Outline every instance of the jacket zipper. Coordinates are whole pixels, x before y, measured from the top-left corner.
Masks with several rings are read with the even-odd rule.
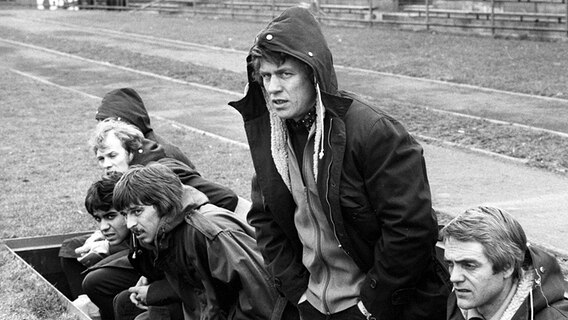
[[[321,300],[326,314],[330,314],[329,307],[327,300],[327,292],[329,287],[330,277],[330,268],[327,262],[324,258],[322,253],[321,242],[321,227],[317,219],[313,213],[314,211],[312,203],[309,196],[309,187],[304,190],[306,199],[308,203],[309,213],[309,217],[314,228],[316,238],[315,249],[315,254],[318,260],[323,264],[324,268],[324,285],[322,289],[322,295]],[[306,172],[306,168],[310,165],[309,161],[303,164],[303,175],[308,176],[309,172]],[[316,190],[317,188],[317,182],[316,184]],[[304,162],[304,159],[301,160]]]
[[[327,169],[327,178],[325,191],[326,191],[325,197],[327,205],[328,205],[330,214],[330,219],[333,229],[333,233],[336,239],[339,244],[339,247],[343,249],[343,247],[340,240],[337,235],[337,231],[335,222],[333,217],[332,208],[331,204],[329,200],[329,185],[331,177],[331,168],[333,161],[333,148],[331,142],[331,136],[333,124],[333,118],[330,118],[330,124],[328,134],[328,142],[327,142],[330,149],[331,159],[331,160]]]
[[[322,254],[321,243],[321,236],[320,225],[315,217],[314,218],[311,202],[308,195],[309,191],[305,191],[306,193],[306,197],[310,210],[309,216],[315,228],[314,229],[316,236],[316,242],[315,246],[316,250],[315,253],[317,257],[322,263],[324,267],[325,271],[324,280],[324,286],[322,290],[322,297],[321,297],[325,313],[330,314],[329,307],[327,301],[327,293],[329,285],[330,279],[330,268],[327,262],[324,258]]]

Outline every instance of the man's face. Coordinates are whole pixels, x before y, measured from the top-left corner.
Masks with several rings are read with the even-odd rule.
[[[468,309],[477,308],[479,312],[488,318],[499,308],[507,296],[511,287],[513,268],[508,269],[497,273],[493,273],[493,265],[487,258],[485,254],[483,245],[474,241],[463,242],[451,238],[444,240],[445,248],[445,252],[444,256],[449,266],[450,280],[453,284],[458,306],[463,309]]]
[[[133,155],[128,152],[123,146],[121,142],[113,132],[109,132],[107,136],[104,140],[101,147],[96,151],[96,155],[99,167],[103,169],[105,174],[115,171],[124,173],[128,170],[129,164],[132,159]]]
[[[157,233],[160,218],[157,211],[154,206],[136,205],[132,205],[126,210],[127,228],[136,236],[138,240],[147,245],[152,246]]]
[[[293,58],[289,57],[283,64],[279,66],[266,60],[262,59],[260,63],[259,72],[262,78],[264,87],[268,96],[268,102],[272,110],[282,119],[289,119],[300,120],[314,106],[316,95],[314,86],[303,63]]]
[[[98,210],[93,213],[94,218],[99,224],[99,228],[103,235],[110,245],[117,245],[124,241],[130,234],[128,229],[126,225],[126,219],[120,213],[113,209],[107,211]]]

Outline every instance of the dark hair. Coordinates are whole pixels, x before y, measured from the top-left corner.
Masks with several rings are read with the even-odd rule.
[[[151,163],[146,166],[134,165],[127,171],[117,183],[114,189],[113,196],[113,202],[116,210],[123,211],[132,205],[137,205],[154,206],[158,212],[158,216],[161,217],[167,214],[177,214],[182,208],[181,200],[183,192],[183,187],[181,181],[173,171],[164,165],[157,163]]]
[[[103,176],[101,180],[94,182],[89,188],[85,200],[85,205],[86,209],[89,214],[94,215],[94,211],[103,211],[107,212],[114,208],[113,203],[113,191],[116,184],[123,174],[119,172],[112,172],[107,175]]]
[[[313,69],[306,63],[301,60],[294,57],[286,53],[273,51],[266,49],[256,43],[249,51],[250,59],[251,57],[249,64],[253,71],[252,77],[256,81],[261,84],[263,83],[262,78],[259,73],[260,65],[262,60],[272,63],[278,66],[280,66],[285,63],[289,59],[294,59],[297,61],[301,62],[301,64],[305,69],[307,77],[313,82]]]
[[[525,253],[527,249],[527,239],[524,230],[518,221],[505,211],[494,207],[480,206],[475,208],[469,209],[452,220],[441,231],[441,235],[446,241],[449,237],[462,242],[474,241],[482,244],[486,256],[493,265],[493,270],[495,273],[503,271],[511,267],[515,268],[514,269],[513,277],[518,277],[525,261]]]

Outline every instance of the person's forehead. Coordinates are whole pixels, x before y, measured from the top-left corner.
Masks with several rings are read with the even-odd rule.
[[[476,241],[460,241],[453,238],[450,238],[444,241],[444,256],[446,260],[459,261],[475,261],[484,262],[488,261],[487,257],[486,257],[484,248],[482,244]]]
[[[96,210],[93,212],[93,216],[100,217],[98,218],[102,218],[106,215],[111,214],[116,214],[118,213],[114,208],[107,211],[101,210]]]
[[[265,59],[261,59],[260,62],[259,70],[261,73],[266,72],[275,72],[285,70],[303,71],[304,69],[300,61],[289,56],[282,64],[278,65],[274,62]]]
[[[116,151],[125,150],[123,146],[121,141],[118,139],[114,133],[110,132],[100,144],[97,150],[97,155],[103,154],[107,154],[111,152]]]

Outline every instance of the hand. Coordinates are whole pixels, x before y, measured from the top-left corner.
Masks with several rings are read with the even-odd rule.
[[[105,239],[103,235],[100,231],[96,231],[85,241],[84,245],[75,249],[75,253],[76,253],[82,256],[91,252],[106,254],[109,252],[109,243]]]
[[[147,310],[148,308],[146,304],[147,292],[148,292],[149,284],[147,278],[142,276],[134,287],[129,287],[129,292],[131,292],[130,297],[131,302],[136,305],[139,309]]]

